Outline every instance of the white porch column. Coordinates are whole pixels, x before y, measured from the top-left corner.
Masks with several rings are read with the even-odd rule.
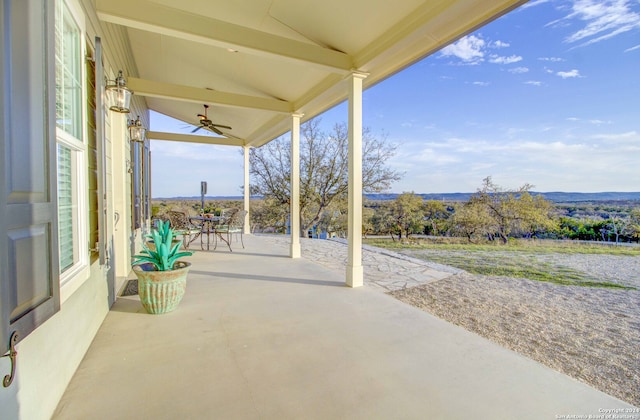
[[[244,226],[244,234],[250,234],[251,230],[250,229],[250,171],[249,161],[250,151],[250,146],[244,146],[244,189],[244,210],[246,211],[245,215]]]
[[[301,254],[300,237],[300,210],[299,205],[300,183],[300,121],[303,115],[297,113],[292,115],[291,142],[291,155],[290,208],[290,227],[291,237],[290,258],[300,258]]]
[[[362,93],[363,81],[367,75],[362,73],[353,72],[348,78],[349,100],[349,125],[348,134],[349,138],[348,155],[348,254],[346,274],[346,285],[350,287],[359,287],[363,285],[362,248],[362,171]]]

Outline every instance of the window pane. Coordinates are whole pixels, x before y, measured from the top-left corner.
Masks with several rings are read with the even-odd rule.
[[[74,222],[73,177],[72,150],[62,145],[58,145],[58,213],[59,243],[60,271],[62,272],[74,265]]]
[[[58,2],[56,10],[56,121],[57,126],[77,139],[82,140],[81,101],[81,62],[82,64],[80,37],[80,30],[64,2]]]

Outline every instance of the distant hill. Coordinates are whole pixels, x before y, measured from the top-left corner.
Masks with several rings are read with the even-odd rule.
[[[567,192],[532,192],[533,195],[541,195],[546,199],[558,203],[586,202],[601,201],[623,201],[636,200],[640,201],[640,192],[607,192],[589,193]],[[470,197],[473,193],[423,193],[417,194],[426,200],[457,201],[468,201]],[[366,198],[370,200],[395,200],[399,194],[397,193],[384,193],[382,194],[365,194]],[[187,197],[154,197],[153,200],[200,200],[201,196],[189,196]],[[242,200],[243,196],[206,196],[204,200]]]
[[[541,195],[546,199],[558,203],[582,202],[601,201],[617,201],[640,200],[640,192],[609,192],[589,193],[567,192],[531,192],[532,195]],[[427,200],[456,201],[468,201],[470,197],[473,193],[423,193],[418,195]],[[366,197],[371,200],[393,200],[400,194],[392,193],[386,194],[367,194]]]
[[[561,192],[547,192],[545,193],[540,193],[545,199],[556,202],[570,202],[593,201],[617,201],[636,200],[640,200],[640,192],[611,192],[589,193]]]
[[[196,200],[200,201],[202,196],[198,195],[199,196],[190,196],[168,197],[153,197],[152,200]],[[205,196],[205,200],[243,200],[243,196]],[[256,197],[251,197],[254,198]]]

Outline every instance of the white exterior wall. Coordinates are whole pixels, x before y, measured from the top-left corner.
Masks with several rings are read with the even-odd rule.
[[[16,345],[18,350],[16,376],[12,385],[7,388],[0,387],[0,419],[21,419],[36,420],[50,418],[75,371],[78,367],[109,309],[106,269],[97,259],[89,268],[89,278],[76,286],[76,290],[63,290],[60,311]],[[112,262],[116,262],[117,290],[119,290],[130,270],[131,251],[133,242],[140,242],[141,232],[131,232],[131,176],[127,171],[127,164],[130,160],[130,148],[127,134],[126,121],[132,115],[139,115],[145,126],[149,126],[148,112],[143,98],[134,98],[132,105],[132,114],[128,115],[109,112],[105,122],[106,141],[107,211],[106,221],[108,238],[113,237],[114,246]],[[86,20],[86,40],[93,45],[96,34],[102,38],[104,68],[108,78],[112,80],[119,69],[124,71],[125,76],[137,74],[126,36],[126,31],[119,27],[100,23],[95,13],[92,0],[81,0]],[[0,378],[10,372],[9,358],[0,358]],[[116,226],[116,212],[120,215]]]
[[[0,405],[3,419],[20,419],[49,419],[54,411],[69,382],[82,359],[108,311],[107,294],[107,286],[102,270],[95,263],[91,268],[91,276],[62,304],[59,312],[23,340],[17,347],[18,352],[16,378],[13,384],[8,388],[0,389]],[[3,363],[2,373],[8,372],[8,363]]]

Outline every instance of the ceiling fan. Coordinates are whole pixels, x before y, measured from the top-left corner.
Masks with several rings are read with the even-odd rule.
[[[218,124],[215,124],[208,118],[207,113],[209,106],[205,104],[204,107],[204,114],[197,114],[200,120],[199,122],[200,126],[191,131],[193,133],[203,128],[207,129],[217,134],[224,136],[229,136],[229,134],[226,134],[221,131],[220,128],[228,130],[232,130],[232,127]]]

